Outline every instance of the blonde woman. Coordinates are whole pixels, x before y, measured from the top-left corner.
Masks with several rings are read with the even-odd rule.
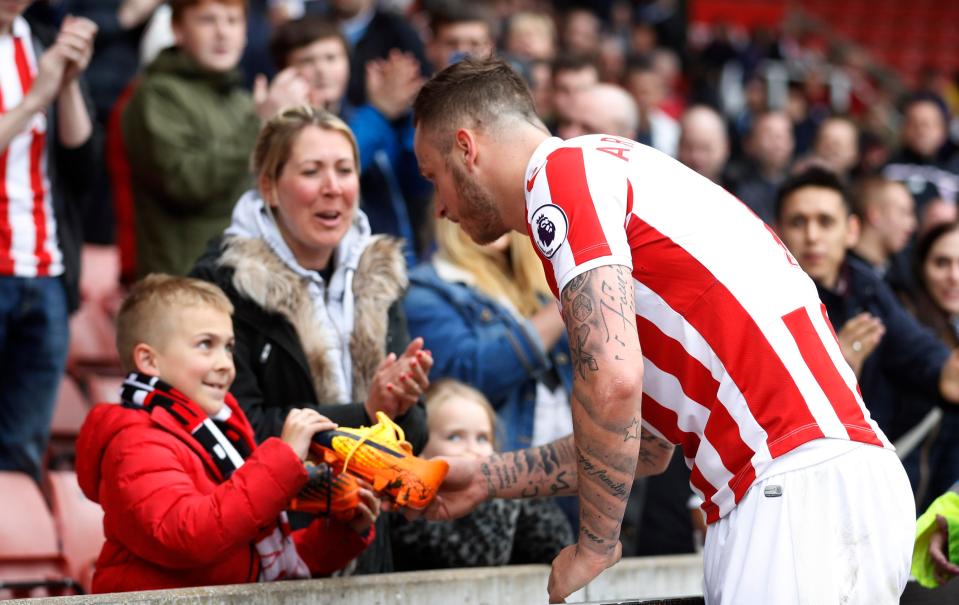
[[[194,268],[193,275],[220,285],[234,306],[236,380],[231,390],[251,421],[259,441],[279,433],[284,419],[291,408],[313,408],[342,426],[372,425],[377,411],[384,411],[402,427],[417,453],[426,439],[425,411],[416,402],[429,383],[427,375],[433,363],[420,338],[410,342],[400,298],[407,284],[406,268],[399,240],[371,234],[368,219],[358,207],[359,191],[358,153],[353,133],[343,121],[328,112],[304,106],[283,111],[263,126],[254,149],[252,164],[257,186],[238,200],[229,228]],[[391,572],[388,547],[370,549],[382,555],[362,570]],[[377,524],[378,539],[389,534]]]
[[[476,245],[456,224],[440,219],[437,224],[437,252],[431,261],[415,268],[410,274],[410,289],[404,302],[410,329],[428,340],[434,360],[433,376],[454,378],[475,387],[486,396],[495,408],[504,428],[502,450],[507,451],[542,444],[570,433],[572,429],[569,407],[572,377],[564,325],[555,304],[549,296],[541,265],[527,237],[511,233],[486,246]]]

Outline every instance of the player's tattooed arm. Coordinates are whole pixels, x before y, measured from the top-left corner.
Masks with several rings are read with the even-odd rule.
[[[495,454],[486,462],[481,465],[480,471],[486,481],[488,498],[498,497],[503,498],[536,497],[563,495],[570,495],[576,493],[576,460],[572,435],[545,445],[524,450]]]
[[[627,483],[625,479],[614,480],[603,466],[597,467],[587,455],[576,451],[574,439],[571,435],[545,445],[524,450],[495,454],[481,464],[480,473],[486,484],[487,498],[519,498],[569,495],[577,493],[580,464],[585,469],[584,475],[605,484],[613,493],[621,493]],[[674,446],[643,428],[638,428],[638,439],[641,443],[634,477],[639,478],[663,472],[670,461]],[[631,428],[623,432],[631,434],[635,431]]]
[[[635,473],[635,478],[659,474],[665,471],[672,457],[674,450],[674,445],[668,441],[657,436],[644,428],[640,428],[639,435],[641,445]]]
[[[621,266],[602,266],[588,271],[572,279],[563,290],[561,297],[563,315],[568,331],[574,371],[572,407],[581,528],[579,545],[601,553],[613,553],[618,540],[623,513],[635,473],[641,442],[639,430],[643,364],[636,329],[632,277],[628,268]]]

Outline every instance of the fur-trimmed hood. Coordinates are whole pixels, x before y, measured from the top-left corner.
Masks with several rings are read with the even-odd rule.
[[[323,289],[317,289],[315,272],[307,272],[299,267],[292,267],[277,252],[266,237],[251,237],[249,231],[239,232],[232,227],[224,239],[218,265],[232,270],[232,285],[239,295],[252,301],[264,310],[281,315],[293,326],[305,354],[318,400],[326,402],[365,401],[376,369],[386,354],[389,307],[403,295],[408,283],[405,263],[400,241],[388,236],[362,234],[350,252],[338,250],[333,282],[337,281],[336,272],[345,271],[346,302],[352,318],[348,346],[351,393],[342,395],[334,358],[329,354],[338,338],[331,330],[344,328],[341,324],[333,328],[324,318]],[[238,223],[234,213],[234,227]]]

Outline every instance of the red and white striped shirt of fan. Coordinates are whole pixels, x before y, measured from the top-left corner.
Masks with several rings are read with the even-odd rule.
[[[893,448],[866,410],[853,373],[845,362],[814,285],[774,233],[736,197],[666,155],[631,140],[591,134],[566,141],[550,138],[538,146],[527,167],[527,226],[555,297],[574,276],[603,265],[622,265],[632,269],[632,293],[611,287],[599,304],[607,321],[623,320],[616,300],[625,295],[634,296],[637,329],[644,360],[643,425],[649,430],[681,447],[691,470],[691,488],[704,499],[702,507],[710,524],[729,513],[757,479],[816,464],[864,444]]]
[[[7,147],[0,152],[0,275],[7,276],[33,277],[56,276],[63,272],[62,255],[58,245],[47,166],[46,139],[48,133],[46,110],[34,115],[26,128],[15,136]],[[12,24],[12,34],[0,35],[0,113],[5,113],[18,106],[30,89],[37,72],[37,55],[28,23],[19,16]]]

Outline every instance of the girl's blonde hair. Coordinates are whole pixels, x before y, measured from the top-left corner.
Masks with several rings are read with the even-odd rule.
[[[452,399],[465,399],[476,403],[482,407],[489,418],[491,430],[492,447],[495,451],[497,446],[499,425],[495,410],[484,395],[478,390],[455,379],[445,378],[433,382],[424,395],[425,407],[427,414],[427,418],[444,403]]]
[[[444,260],[472,274],[476,280],[475,285],[480,292],[495,300],[506,298],[523,317],[531,317],[542,307],[542,297],[552,295],[543,273],[543,267],[533,248],[528,237],[514,232],[509,232],[509,248],[506,255],[476,243],[457,225],[446,219],[440,219],[436,223],[438,254]]]
[[[308,126],[315,126],[323,130],[341,133],[348,141],[352,148],[355,167],[359,172],[359,154],[357,142],[351,129],[343,120],[328,111],[305,105],[286,108],[268,120],[262,127],[258,135],[252,155],[251,167],[262,195],[266,196],[268,192],[261,189],[265,181],[271,188],[278,180],[292,152],[292,146],[298,135]]]

